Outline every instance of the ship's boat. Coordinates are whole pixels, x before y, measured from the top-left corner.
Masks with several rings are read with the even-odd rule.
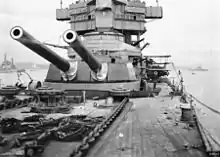
[[[206,144],[211,142],[203,132],[202,125],[198,121],[196,112],[189,96],[184,92],[183,77],[179,82],[179,87],[168,80],[169,71],[165,67],[169,62],[157,63],[154,56],[143,56],[142,51],[150,43],[145,43],[141,46],[144,39],[140,39],[141,35],[146,32],[145,25],[145,19],[162,19],[162,6],[146,7],[146,3],[139,0],[89,0],[80,1],[70,4],[68,8],[57,9],[56,18],[60,21],[70,21],[71,28],[63,33],[63,39],[69,46],[58,46],[68,50],[69,59],[65,59],[59,56],[46,45],[55,45],[42,43],[36,39],[23,28],[19,26],[13,27],[10,33],[11,37],[51,63],[42,87],[40,82],[31,81],[28,86],[28,90],[22,91],[26,94],[19,95],[20,89],[8,87],[1,90],[4,99],[1,110],[1,124],[6,130],[8,134],[0,133],[2,143],[7,142],[5,147],[0,147],[0,156],[60,156],[64,157],[71,156],[90,156],[94,157],[113,156],[147,156],[151,157],[174,156],[204,157],[213,152]],[[156,56],[156,58],[169,58],[169,56]],[[137,38],[134,42],[132,38],[134,34]],[[9,128],[14,128],[11,133]],[[179,72],[178,77],[182,76]]]

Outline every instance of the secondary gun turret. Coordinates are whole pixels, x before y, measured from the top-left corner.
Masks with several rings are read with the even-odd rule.
[[[107,63],[100,63],[98,59],[90,52],[89,51],[82,43],[79,38],[77,34],[77,33],[72,30],[68,30],[64,32],[63,37],[64,41],[70,45],[81,58],[85,61],[92,71],[92,74],[91,72],[93,79],[94,79],[98,81],[102,81],[106,79],[107,75],[108,69]]]
[[[65,80],[71,80],[75,78],[77,70],[77,62],[70,62],[61,57],[54,52],[50,49],[37,40],[31,35],[27,32],[21,27],[20,26],[16,26],[12,28],[10,34],[13,39],[18,41],[25,46],[33,51],[37,54],[45,59],[54,65],[59,69],[62,71],[62,75]]]

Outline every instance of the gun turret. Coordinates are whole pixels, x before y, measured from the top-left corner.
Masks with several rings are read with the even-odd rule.
[[[64,73],[63,78],[64,77],[69,80],[74,78],[76,74],[77,66],[76,64],[72,64],[63,58],[58,55],[50,49],[44,45],[39,41],[34,38],[33,36],[26,32],[23,28],[19,26],[16,26],[12,28],[10,34],[13,39],[18,41],[22,44],[36,53],[48,61],[53,64]]]
[[[108,63],[100,63],[96,57],[90,52],[89,51],[82,43],[77,35],[77,33],[71,30],[67,30],[66,32],[65,30],[63,37],[64,41],[70,45],[81,58],[85,61],[92,71],[93,72],[92,75],[95,80],[102,81],[106,78],[108,69],[107,64]]]

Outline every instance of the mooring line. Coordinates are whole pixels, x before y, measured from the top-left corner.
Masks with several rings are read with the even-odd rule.
[[[190,95],[190,97],[191,97],[200,104],[213,112],[219,115],[220,115],[220,111],[217,110],[209,106],[202,102],[194,96],[192,94],[188,93],[186,93]]]

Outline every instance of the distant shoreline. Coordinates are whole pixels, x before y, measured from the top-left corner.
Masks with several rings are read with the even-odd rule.
[[[15,63],[15,64],[18,70],[19,69],[48,69],[49,68],[49,64],[42,64],[27,62],[17,62],[19,63]]]

